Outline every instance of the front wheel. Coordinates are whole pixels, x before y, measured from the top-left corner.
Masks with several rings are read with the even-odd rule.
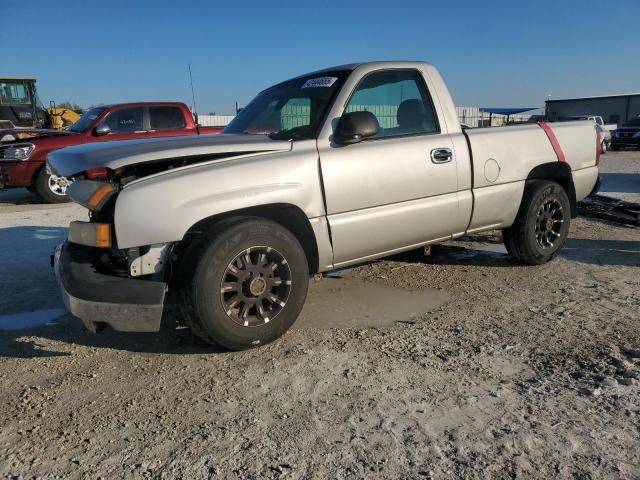
[[[67,189],[71,182],[67,178],[47,173],[45,168],[40,170],[35,182],[35,189],[38,195],[48,203],[65,203],[71,201],[67,194]]]
[[[185,267],[181,273],[182,284],[181,307],[184,320],[198,336],[210,343],[214,343],[231,350],[241,350],[273,341],[287,331],[297,318],[305,301],[308,285],[308,265],[304,250],[294,235],[279,224],[270,221],[252,218],[245,218],[218,226],[198,240],[185,254]]]
[[[549,181],[535,180],[527,182],[519,211],[512,226],[503,230],[503,239],[508,252],[516,259],[526,264],[538,265],[547,262],[556,256],[568,235],[571,217],[569,200],[566,192],[559,184]]]

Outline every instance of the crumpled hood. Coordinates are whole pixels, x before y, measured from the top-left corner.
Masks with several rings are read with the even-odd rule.
[[[201,156],[219,156],[226,153],[233,154],[285,151],[291,150],[291,143],[286,140],[271,140],[268,136],[258,135],[243,135],[220,134],[216,135],[208,135],[147,139],[139,140],[90,143],[57,150],[49,154],[48,163],[54,173],[64,176],[71,176],[92,168],[105,167],[113,170],[130,165],[177,158]]]

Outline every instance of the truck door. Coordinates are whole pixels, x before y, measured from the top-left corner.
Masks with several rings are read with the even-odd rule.
[[[413,69],[392,69],[372,71],[359,81],[346,104],[343,112],[368,111],[375,114],[381,129],[376,136],[348,146],[338,146],[329,141],[319,140],[320,161],[326,199],[327,218],[330,226],[336,265],[405,248],[432,240],[445,238],[464,230],[468,217],[462,219],[458,212],[456,156],[451,138],[439,123],[430,94],[420,72]]]

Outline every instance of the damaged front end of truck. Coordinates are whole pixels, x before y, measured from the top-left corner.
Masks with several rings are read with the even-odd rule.
[[[140,332],[155,332],[159,330],[163,314],[168,284],[166,272],[174,244],[170,242],[122,247],[118,242],[115,218],[117,200],[122,191],[135,183],[156,175],[161,175],[199,164],[229,160],[239,156],[291,148],[288,142],[272,142],[268,138],[244,136],[223,136],[180,139],[165,139],[114,143],[108,146],[98,145],[84,145],[56,151],[48,156],[47,169],[53,173],[66,177],[72,182],[67,190],[71,199],[88,210],[88,220],[70,222],[67,241],[57,247],[52,256],[52,262],[65,306],[71,314],[81,319],[86,328],[93,332],[107,324],[117,331]]]

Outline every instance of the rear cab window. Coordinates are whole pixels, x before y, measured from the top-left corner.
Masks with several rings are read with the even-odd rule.
[[[185,117],[183,112],[180,108],[172,106],[148,106],[150,129],[153,130],[165,130],[184,129],[186,125]]]

